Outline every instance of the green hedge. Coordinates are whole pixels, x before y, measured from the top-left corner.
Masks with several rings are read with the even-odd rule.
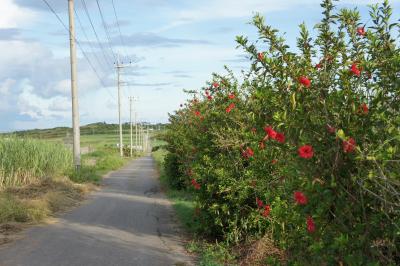
[[[242,81],[238,81],[229,69],[226,75],[213,74],[213,79],[202,91],[202,97],[194,96],[180,109],[170,116],[170,125],[165,135],[170,156],[166,169],[177,178],[171,181],[178,186],[184,185],[195,194],[199,210],[197,218],[202,224],[201,232],[234,244],[250,238],[270,235],[276,246],[286,252],[286,258],[291,265],[394,265],[400,263],[400,196],[400,154],[400,100],[400,54],[398,39],[392,34],[398,34],[399,24],[391,22],[392,10],[387,1],[378,6],[371,6],[370,18],[363,22],[358,11],[346,9],[336,10],[331,0],[323,0],[323,20],[315,26],[317,36],[313,39],[305,26],[301,24],[296,53],[289,48],[277,30],[265,25],[263,17],[256,15],[252,21],[259,33],[259,40],[255,45],[242,36],[237,37],[238,44],[247,53],[253,65]]]

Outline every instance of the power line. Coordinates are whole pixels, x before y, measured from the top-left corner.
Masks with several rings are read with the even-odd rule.
[[[108,44],[115,61],[118,63],[117,60],[118,60],[113,50],[111,43],[112,43],[109,32],[108,27],[107,25],[102,11],[98,0],[96,0],[97,6],[99,11],[103,26],[104,30],[105,30],[106,36],[108,40]]]
[[[89,58],[83,49],[80,43],[76,38],[74,35],[74,39],[82,53],[92,69],[96,75],[99,80],[101,84],[104,88],[107,88],[97,72]],[[66,30],[70,33],[70,31],[68,27],[65,24],[60,17],[55,11],[52,7],[48,2],[47,0],[42,0],[48,7],[53,14],[55,15],[58,20]],[[113,97],[111,94],[110,95]]]
[[[120,26],[119,21],[116,10],[114,2],[114,0],[112,0],[112,4],[113,8],[116,21],[116,22],[118,29],[121,42],[123,48],[125,53],[125,56],[128,60],[128,55],[125,47],[126,47],[122,34]]]
[[[80,26],[80,28],[86,39],[87,43],[90,47],[93,54],[95,54],[96,53],[92,43],[89,39],[89,38],[83,26],[83,24],[79,16],[79,15],[75,9],[74,11],[76,17]],[[103,65],[100,61],[99,57],[96,56],[97,61],[99,64],[99,66]],[[107,66],[107,62],[105,62],[106,64]],[[103,70],[103,72],[107,72],[105,71]]]
[[[84,8],[84,10],[88,18],[91,25],[92,29],[94,33],[100,48],[102,51],[104,58],[108,65],[112,66],[113,64],[109,60],[105,53],[105,50],[100,40],[96,31],[92,20],[89,12],[87,8],[87,6],[85,0],[81,0],[82,4]]]

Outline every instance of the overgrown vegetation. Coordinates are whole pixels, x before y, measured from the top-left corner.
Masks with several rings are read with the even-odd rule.
[[[164,169],[165,162],[168,152],[164,149],[165,143],[161,141],[155,140],[153,143],[153,147],[159,147],[151,154],[157,163],[160,174],[160,182],[167,196],[173,202],[173,206],[176,211],[178,218],[185,229],[192,239],[186,248],[189,252],[193,252],[199,255],[198,265],[203,266],[215,266],[222,265],[226,262],[233,261],[233,256],[230,255],[230,250],[223,244],[211,244],[203,240],[197,236],[200,224],[194,217],[196,216],[195,200],[191,191],[176,189],[171,183],[173,177],[167,175]]]
[[[2,137],[0,141],[0,226],[7,225],[11,223],[33,223],[41,221],[57,212],[62,211],[76,204],[83,199],[85,194],[94,188],[93,184],[97,184],[101,181],[101,177],[109,171],[118,169],[128,160],[120,157],[117,149],[108,148],[100,145],[95,151],[82,156],[82,168],[78,172],[73,169],[71,151],[62,144],[54,141],[49,142],[35,139],[26,139],[14,137],[8,138]],[[0,243],[7,242],[8,237],[3,237],[0,231]]]
[[[255,238],[270,240],[269,245],[280,252],[270,253],[253,263],[301,265],[398,265],[400,261],[400,178],[400,136],[400,93],[400,52],[398,41],[399,24],[391,22],[392,10],[387,1],[370,7],[370,18],[363,22],[357,10],[335,9],[333,0],[324,0],[321,5],[323,9],[323,20],[316,25],[317,37],[313,39],[305,25],[300,25],[300,35],[297,42],[298,53],[291,51],[277,29],[265,25],[264,20],[259,14],[252,20],[259,33],[259,41],[254,45],[244,36],[237,37],[238,44],[247,54],[253,65],[240,83],[229,70],[227,75],[214,74],[213,79],[202,91],[202,96],[196,95],[174,114],[170,116],[170,126],[165,135],[169,152],[164,169],[171,175],[168,183],[176,189],[186,190],[195,195],[196,220],[200,225],[197,232],[232,246],[243,244]]]
[[[27,185],[38,182],[46,178],[63,174],[70,166],[72,161],[71,152],[61,144],[54,144],[39,140],[12,138],[0,138],[0,190],[9,187]]]

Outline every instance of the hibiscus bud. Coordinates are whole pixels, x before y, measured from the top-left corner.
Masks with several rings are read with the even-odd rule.
[[[365,28],[363,27],[358,27],[357,30],[357,34],[360,36],[365,36],[366,32],[365,33]]]

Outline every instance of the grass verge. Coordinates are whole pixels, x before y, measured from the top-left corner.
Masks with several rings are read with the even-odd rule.
[[[169,178],[165,173],[163,166],[163,161],[167,151],[161,148],[155,150],[152,154],[157,164],[160,175],[160,182],[168,198],[173,202],[173,206],[176,211],[178,218],[185,228],[188,233],[189,233],[192,240],[187,244],[186,248],[189,252],[197,254],[199,255],[198,265],[203,266],[235,265],[234,258],[231,254],[231,250],[222,243],[217,242],[213,243],[204,239],[199,235],[197,233],[199,225],[195,218],[195,212],[196,208],[193,196],[188,190],[178,190],[171,187],[168,182]]]
[[[3,168],[2,173],[4,177],[1,181],[5,181],[0,188],[0,244],[9,242],[15,237],[15,233],[27,225],[37,223],[58,213],[76,205],[84,199],[85,194],[96,188],[96,184],[100,183],[102,176],[108,172],[122,167],[129,159],[120,157],[117,151],[113,149],[102,148],[94,152],[82,156],[82,168],[78,173],[71,168],[71,156],[64,155],[65,161],[59,156],[55,157],[53,153],[64,154],[66,150],[56,151],[64,147],[56,143],[44,145],[42,141],[13,139],[0,141],[0,154],[8,157],[7,162],[3,157]],[[21,177],[12,169],[18,169],[19,173],[30,172],[32,179],[20,183]],[[26,147],[31,148],[31,159],[23,154]],[[54,170],[57,165],[63,168]],[[22,154],[19,158],[15,153]],[[4,162],[8,163],[4,168]],[[56,166],[52,165],[56,162]]]

